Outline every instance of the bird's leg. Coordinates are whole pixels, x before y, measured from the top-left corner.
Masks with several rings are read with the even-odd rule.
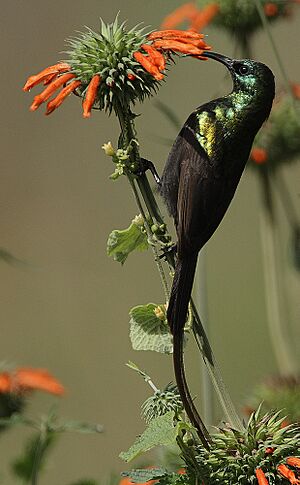
[[[151,172],[155,181],[159,186],[160,182],[160,177],[153,163],[153,162],[150,161],[142,157],[140,159],[141,163],[141,167],[139,173],[138,171],[137,175],[140,175],[144,173],[148,170]]]
[[[173,262],[174,262],[176,257],[177,251],[177,243],[172,243],[167,248],[163,250],[162,254],[160,255],[160,259],[165,259],[169,262],[171,257],[172,261]]]

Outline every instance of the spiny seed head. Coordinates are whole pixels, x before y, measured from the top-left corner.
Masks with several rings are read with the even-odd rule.
[[[183,411],[183,407],[182,403],[177,387],[173,383],[169,383],[164,390],[158,390],[142,404],[142,414],[146,422],[149,423],[153,419],[157,417],[165,414],[170,411],[174,411],[177,415]]]
[[[217,484],[228,485],[238,484],[245,485],[257,483],[255,470],[259,468],[263,469],[271,485],[282,485],[286,482],[280,478],[277,472],[277,466],[282,463],[290,456],[300,454],[299,428],[295,426],[282,427],[284,418],[280,418],[278,413],[271,413],[261,416],[260,409],[251,415],[245,430],[237,431],[229,427],[220,428],[219,432],[212,435],[211,446],[209,450],[198,446],[197,462],[201,471],[201,477],[206,485],[213,485]]]
[[[149,96],[157,89],[158,83],[134,58],[133,54],[140,49],[142,44],[147,43],[147,35],[144,28],[135,27],[130,30],[125,30],[125,22],[118,24],[118,18],[111,24],[106,24],[101,20],[100,32],[96,32],[88,28],[86,32],[82,33],[76,38],[67,40],[72,49],[67,52],[70,57],[67,62],[71,65],[71,70],[82,83],[75,93],[83,97],[93,76],[100,75],[101,80],[94,106],[99,109],[104,109],[110,112],[117,102],[122,105],[138,100],[143,101],[145,97]]]

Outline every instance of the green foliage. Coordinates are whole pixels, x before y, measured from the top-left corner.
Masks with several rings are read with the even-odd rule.
[[[150,350],[162,353],[166,353],[169,354],[173,352],[172,336],[165,315],[165,310],[163,306],[159,306],[152,303],[136,306],[130,310],[130,337],[133,349],[138,350]]]
[[[183,410],[183,406],[179,392],[177,386],[170,382],[165,389],[161,390],[157,389],[152,396],[151,396],[143,403],[142,408],[142,413],[147,423],[150,423],[153,419],[166,413],[172,411],[178,416]]]
[[[235,0],[216,0],[219,7],[219,12],[212,21],[213,24],[223,28],[231,34],[238,35],[249,35],[263,26],[254,0],[243,0],[239,1]],[[286,16],[287,12],[287,2],[280,0],[272,0],[272,2],[277,8],[276,14],[268,17],[271,22],[281,17]],[[198,0],[197,5],[202,8],[213,2],[210,0]],[[270,3],[269,0],[260,0],[263,7],[267,4]]]
[[[55,437],[54,433],[47,433],[44,437],[39,433],[31,437],[26,444],[24,450],[22,454],[19,458],[15,459],[12,465],[12,470],[15,476],[23,480],[24,483],[30,483],[37,466],[39,470],[40,470],[44,463],[48,452],[51,446],[53,445]]]
[[[135,469],[121,473],[121,476],[125,477],[129,477],[132,482],[135,483],[142,483],[160,478],[169,473],[168,472],[165,468],[156,467],[158,468],[149,468]]]
[[[25,398],[21,394],[7,393],[0,393],[0,432],[7,428],[10,424],[9,418],[13,415],[22,412],[26,404]],[[7,422],[4,421],[3,418],[8,418]]]
[[[283,409],[282,417],[284,414],[289,422],[296,423],[300,423],[300,377],[277,377],[270,379],[266,382],[258,386],[254,389],[253,396],[250,401],[250,407],[256,409],[261,401],[262,403],[261,407],[265,412],[269,412],[273,409]]]
[[[189,426],[184,422],[179,423],[174,420],[175,415],[174,412],[169,412],[152,420],[146,430],[137,439],[127,452],[123,452],[119,455],[124,461],[128,462],[157,446],[167,446],[174,445],[177,437],[183,428]]]
[[[267,122],[257,135],[254,142],[254,147],[262,148],[266,150],[268,156],[267,161],[268,166],[271,170],[275,169],[284,163],[291,163],[300,153],[300,120],[299,116],[300,110],[300,101],[295,99],[293,105],[288,95],[284,93],[277,101],[272,110],[269,118]],[[261,169],[260,164],[251,164],[259,170]]]
[[[148,249],[148,245],[147,236],[145,232],[143,223],[140,216],[137,216],[132,222],[128,228],[123,230],[114,230],[109,236],[107,244],[107,252],[108,256],[112,256],[114,260],[123,264],[124,264],[126,260],[130,253],[136,250],[141,251]]]

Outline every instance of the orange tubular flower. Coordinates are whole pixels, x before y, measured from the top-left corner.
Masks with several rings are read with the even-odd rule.
[[[81,81],[73,81],[73,82],[64,87],[56,97],[47,104],[47,108],[46,115],[48,115],[61,105],[65,98],[75,90],[75,89],[81,85]]]
[[[266,15],[267,16],[271,17],[277,15],[278,11],[278,6],[275,4],[271,2],[264,4],[264,11]]]
[[[75,75],[71,73],[69,73],[61,76],[56,79],[49,84],[44,91],[35,97],[33,102],[30,108],[31,111],[35,111],[43,102],[47,101],[56,90],[64,84],[71,79],[75,77]]]
[[[190,29],[195,30],[196,32],[203,29],[206,25],[210,23],[212,19],[216,16],[219,11],[219,6],[217,3],[213,3],[208,5],[203,9],[197,13],[192,22],[191,21]]]
[[[293,95],[296,97],[294,98],[300,99],[300,84],[292,83],[292,87]]]
[[[164,39],[181,38],[182,40],[187,39],[196,39],[194,40],[202,39],[204,38],[204,34],[202,34],[191,31],[177,30],[170,29],[166,30],[156,31],[148,35],[148,40]]]
[[[157,80],[162,80],[164,76],[163,75],[159,70],[157,66],[150,60],[150,58],[142,54],[142,53],[138,51],[133,54],[135,60],[140,63],[145,70],[150,74]]]
[[[250,156],[253,161],[257,164],[262,164],[266,162],[268,157],[267,152],[265,149],[257,147],[252,149],[251,152]]]
[[[100,75],[95,75],[91,80],[87,89],[87,90],[84,101],[83,102],[83,116],[86,118],[90,117],[91,113],[91,110],[96,98],[97,94],[98,87],[101,81],[101,79]]]
[[[164,56],[157,50],[152,46],[147,44],[142,44],[141,48],[147,52],[151,60],[157,67],[159,71],[165,70],[165,66],[166,62]]]
[[[197,56],[201,56],[202,55],[204,50],[208,50],[206,49],[201,49],[197,47],[191,43],[185,42],[179,41],[181,40],[166,39],[162,39],[154,42],[154,47],[158,49],[167,50],[178,52],[185,54]]]
[[[259,485],[269,485],[269,482],[265,474],[261,468],[257,468],[255,471],[255,472],[258,482]]]
[[[64,392],[64,388],[57,379],[54,378],[47,370],[41,369],[21,368],[16,370],[11,379],[11,385],[12,391],[18,392],[27,391],[39,390],[47,392],[53,394],[58,395],[62,395]]]
[[[286,462],[287,464],[296,468],[299,468],[300,470],[300,458],[298,457],[288,457],[286,460]]]
[[[165,29],[169,29],[173,28],[186,20],[188,20],[192,21],[193,18],[198,14],[198,10],[195,5],[195,4],[191,2],[182,5],[175,10],[166,17],[161,27]]]
[[[25,84],[23,88],[24,91],[28,91],[33,87],[49,78],[51,75],[55,77],[57,75],[62,72],[64,72],[70,70],[70,65],[64,62],[60,62],[52,66],[47,67],[47,68],[35,75],[29,77]]]
[[[297,479],[294,472],[287,467],[286,465],[282,464],[280,464],[277,468],[277,470],[281,476],[289,480],[290,484],[294,485],[298,485],[300,484],[300,480]]]
[[[9,372],[2,372],[0,375],[0,393],[8,393],[10,390],[10,385],[11,385],[10,381],[10,377],[8,373]]]

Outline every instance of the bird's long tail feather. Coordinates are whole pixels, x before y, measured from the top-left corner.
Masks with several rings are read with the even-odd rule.
[[[169,304],[167,314],[168,321],[173,335],[173,360],[175,377],[178,388],[184,407],[191,422],[195,427],[204,446],[208,449],[210,438],[209,434],[194,404],[190,394],[185,375],[183,353],[184,328],[186,320],[196,267],[197,261],[197,253],[181,259],[177,260]]]

